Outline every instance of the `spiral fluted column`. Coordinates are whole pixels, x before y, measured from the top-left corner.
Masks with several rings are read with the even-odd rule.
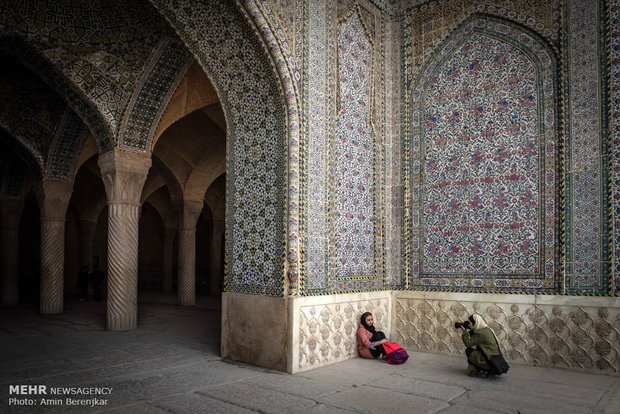
[[[184,200],[183,207],[183,213],[181,223],[179,230],[178,247],[179,253],[178,268],[178,300],[180,305],[195,305],[196,301],[195,288],[195,261],[196,245],[195,241],[196,231],[196,224],[203,207],[204,201]]]
[[[57,314],[63,312],[64,300],[64,253],[65,217],[68,204],[73,190],[72,182],[50,181],[42,181],[37,191],[41,212],[41,270],[40,293],[40,313],[45,314]]]
[[[112,330],[128,330],[137,328],[138,244],[138,238],[140,206],[140,197],[151,163],[150,155],[116,150],[100,155],[99,163],[108,199],[108,240],[107,329]]]
[[[81,226],[80,237],[80,266],[88,265],[89,270],[92,270],[93,248],[94,250],[94,236],[96,229],[97,223],[97,219],[82,219],[80,222]]]
[[[57,314],[63,312],[64,298],[64,239],[65,221],[61,220],[41,218],[41,251],[40,312],[43,314]]]
[[[174,236],[176,232],[176,228],[166,227],[164,231],[162,264],[163,270],[162,291],[168,293],[173,292],[173,267],[174,245]]]
[[[140,208],[140,204],[120,203],[109,202],[108,215],[109,224],[108,229],[108,282],[107,327],[111,330],[129,330],[137,327],[137,297],[138,263],[138,229]]]
[[[10,306],[17,305],[19,300],[18,265],[19,251],[18,247],[19,237],[19,224],[24,200],[15,198],[2,198],[0,201],[0,218],[1,222],[0,229],[0,305],[5,306]]]
[[[220,289],[223,279],[222,253],[223,249],[223,241],[222,237],[225,230],[225,222],[222,220],[213,220],[213,230],[210,245],[211,254],[210,255],[211,259],[209,263],[209,296],[219,296],[221,293]]]

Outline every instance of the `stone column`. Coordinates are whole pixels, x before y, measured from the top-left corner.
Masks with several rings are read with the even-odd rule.
[[[169,293],[173,292],[173,267],[174,245],[174,236],[176,233],[176,229],[171,227],[166,226],[164,230],[162,265],[163,269],[162,292]]]
[[[52,181],[44,180],[37,190],[41,216],[41,258],[40,313],[45,314],[57,314],[63,312],[64,298],[64,253],[65,219],[66,212],[73,188],[73,182]]]
[[[81,224],[80,241],[80,266],[89,265],[89,271],[92,271],[93,267],[93,262],[92,264],[93,256],[93,251],[94,235],[96,230],[97,224],[97,218],[89,218],[85,219],[81,219],[80,224]]]
[[[178,275],[178,299],[180,305],[195,305],[196,301],[195,288],[195,256],[196,248],[195,243],[196,227],[196,223],[203,208],[204,201],[184,200],[183,205],[183,212],[179,229],[178,244],[178,252],[179,256],[178,261],[179,270]]]
[[[223,242],[222,237],[225,230],[225,221],[221,220],[213,220],[213,230],[210,245],[210,253],[211,260],[209,264],[209,296],[219,296],[221,293],[220,288],[223,277],[223,265],[222,260]]]
[[[19,304],[19,292],[18,269],[19,250],[18,246],[19,236],[19,225],[23,207],[23,199],[7,197],[0,199],[0,304],[3,306],[11,306]]]
[[[151,163],[150,155],[117,150],[100,155],[98,161],[105,187],[108,200],[108,255],[107,290],[108,294],[107,303],[107,330],[128,330],[137,328],[138,245],[140,202],[140,197]]]

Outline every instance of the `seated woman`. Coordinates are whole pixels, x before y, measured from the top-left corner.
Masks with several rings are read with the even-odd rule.
[[[466,353],[468,359],[468,363],[467,371],[470,376],[479,373],[492,373],[492,368],[488,363],[486,358],[490,358],[501,354],[498,342],[494,332],[487,324],[485,320],[479,314],[474,314],[468,317],[469,323],[468,328],[462,327],[462,338],[463,342],[467,348]]]
[[[361,357],[369,359],[375,359],[382,355],[386,355],[382,345],[389,341],[385,338],[385,334],[381,331],[376,331],[372,314],[370,312],[366,312],[361,315],[359,328],[357,332],[358,352]]]

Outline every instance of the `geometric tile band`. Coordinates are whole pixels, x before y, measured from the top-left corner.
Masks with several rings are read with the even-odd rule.
[[[319,289],[325,289],[328,283],[327,262],[327,251],[328,247],[327,238],[327,174],[326,155],[328,150],[327,131],[330,97],[328,91],[328,78],[329,74],[327,45],[328,39],[327,9],[330,5],[322,0],[310,0],[308,6],[308,20],[313,24],[309,24],[306,43],[307,53],[304,74],[307,78],[306,87],[307,138],[307,168],[307,193],[304,197],[308,200],[304,207],[306,220],[306,235],[305,280],[304,293],[308,294]],[[315,47],[321,43],[323,47]],[[308,43],[314,47],[307,47]]]
[[[152,59],[129,103],[128,107],[119,132],[119,140],[122,147],[143,150],[150,149],[152,138],[162,113],[172,93],[189,65],[191,56],[184,46],[169,39],[163,39],[158,46],[157,53]]]
[[[606,125],[601,123],[606,109],[606,102],[601,102],[601,91],[606,89],[606,68],[601,66],[600,56],[604,55],[604,34],[599,28],[604,26],[605,9],[603,0],[580,1],[569,0],[566,7],[567,21],[568,77],[567,100],[569,140],[565,153],[567,166],[567,204],[566,219],[568,228],[566,234],[566,293],[607,293],[609,287],[606,245],[607,231],[607,184]]]
[[[606,63],[610,73],[608,89],[609,93],[609,112],[610,116],[611,152],[612,158],[610,171],[612,178],[610,178],[613,221],[612,233],[613,237],[613,279],[610,293],[620,294],[620,0],[611,0],[606,2],[609,14],[608,37],[610,43],[607,46],[608,54]]]

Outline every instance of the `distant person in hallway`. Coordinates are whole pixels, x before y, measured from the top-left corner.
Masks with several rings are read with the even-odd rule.
[[[91,277],[91,281],[93,292],[94,297],[96,301],[101,301],[102,298],[103,284],[105,276],[102,270],[98,267],[96,267]]]
[[[380,357],[382,355],[386,355],[382,345],[388,342],[383,332],[375,330],[373,316],[370,312],[366,312],[361,315],[359,327],[357,333],[358,350],[359,354],[362,358],[373,359]]]
[[[462,331],[462,338],[463,342],[467,348],[466,352],[468,363],[467,371],[470,376],[475,376],[481,374],[493,374],[493,371],[487,360],[488,359],[501,354],[498,341],[494,332],[487,324],[483,317],[477,314],[472,314],[465,323],[459,324]]]
[[[88,270],[90,265],[86,264],[82,266],[82,267],[78,275],[77,287],[79,291],[79,299],[83,302],[87,300],[90,275]]]

